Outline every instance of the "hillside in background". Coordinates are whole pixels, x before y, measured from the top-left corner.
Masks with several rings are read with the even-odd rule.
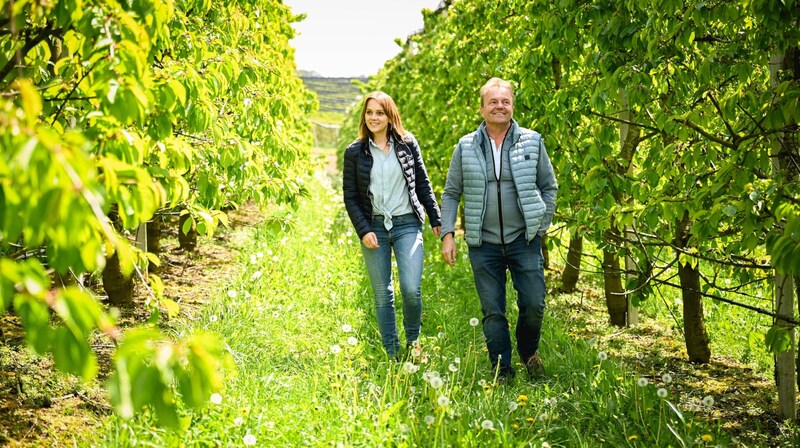
[[[368,78],[343,78],[323,77],[316,75],[311,75],[301,72],[301,78],[307,88],[313,91],[317,94],[320,104],[319,111],[324,113],[331,112],[344,114],[351,105],[357,100],[361,93],[355,81],[366,82]]]

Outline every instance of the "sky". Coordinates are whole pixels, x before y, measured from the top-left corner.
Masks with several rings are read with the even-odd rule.
[[[289,42],[295,50],[296,65],[299,70],[314,71],[325,77],[356,77],[376,74],[387,60],[395,56],[401,49],[395,42],[396,37],[405,42],[406,38],[423,27],[422,8],[436,10],[441,0],[283,0],[295,14],[307,13],[306,20],[292,24],[298,35]]]

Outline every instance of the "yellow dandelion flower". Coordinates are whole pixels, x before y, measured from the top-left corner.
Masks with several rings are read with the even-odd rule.
[[[512,424],[512,428],[515,430],[519,429],[519,425],[515,423],[516,424]]]
[[[528,422],[533,422],[536,420],[532,417],[527,417],[526,420]]]
[[[629,442],[630,441],[634,441],[638,440],[639,436],[635,434],[634,434],[628,437]]]
[[[443,326],[439,325],[437,326],[437,330],[442,330],[443,328]]]
[[[528,400],[528,397],[525,395],[519,395],[518,397],[518,401],[523,402]]]
[[[713,441],[713,436],[709,434],[705,434],[700,438],[705,442],[709,442]]]

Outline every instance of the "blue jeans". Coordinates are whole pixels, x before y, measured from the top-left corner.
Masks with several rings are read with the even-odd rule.
[[[414,213],[392,217],[393,228],[388,231],[384,228],[383,216],[375,216],[372,223],[373,230],[377,236],[379,247],[371,250],[361,244],[363,256],[374,295],[378,325],[383,345],[390,356],[395,356],[399,349],[395,309],[395,299],[391,260],[393,248],[397,264],[402,299],[403,323],[407,344],[416,341],[420,335],[422,309],[421,288],[422,269],[424,256],[423,248],[422,225]]]
[[[506,315],[506,270],[510,271],[514,288],[517,293],[517,303],[519,310],[519,316],[516,327],[517,350],[524,364],[538,349],[545,306],[545,286],[541,245],[541,237],[537,236],[528,243],[523,234],[512,242],[504,245],[484,243],[479,247],[469,247],[469,255],[476,287],[481,303],[483,315],[483,328],[491,363],[495,367],[499,358],[500,367],[510,367],[512,354],[508,319]]]

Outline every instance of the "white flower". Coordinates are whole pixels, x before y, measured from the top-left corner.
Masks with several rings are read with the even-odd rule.
[[[428,415],[424,418],[424,422],[428,425],[432,425],[435,421],[435,417],[432,415]]]
[[[602,351],[598,353],[598,359],[601,361],[603,361],[607,359],[608,357],[607,353],[604,351]]]
[[[479,320],[476,318],[474,317],[470,319],[469,324],[474,327],[478,325],[479,324]]]
[[[492,430],[494,429],[494,425],[492,420],[486,419],[481,423],[481,428],[485,430]]]
[[[405,371],[409,373],[414,373],[418,371],[419,370],[419,366],[414,364],[410,362],[405,362],[403,366],[404,371]]]
[[[450,364],[448,368],[451,372],[456,372],[458,369],[458,367],[453,364]]]
[[[353,346],[357,345],[358,341],[357,338],[350,336],[347,341],[349,345]]]
[[[222,403],[222,396],[218,393],[213,393],[210,397],[210,402],[216,405],[218,405]]]
[[[430,378],[430,386],[435,389],[437,389],[443,386],[444,382],[443,381],[440,377],[437,376],[435,377]]]
[[[209,320],[212,324],[213,323],[218,321],[218,316],[214,315],[210,315],[212,316],[209,316]]]
[[[253,446],[255,445],[257,441],[255,436],[251,434],[248,434],[244,436],[243,440],[243,444],[246,446]]]
[[[438,402],[439,406],[444,407],[448,406],[450,404],[450,400],[447,396],[443,395],[441,395],[438,397],[437,404]]]
[[[643,387],[647,386],[648,385],[648,381],[647,378],[641,377],[637,382],[638,386]]]
[[[712,396],[708,395],[709,396],[705,396],[702,400],[702,404],[705,406],[710,407],[714,405],[714,399]]]
[[[256,253],[256,257],[260,259],[261,257],[262,259],[264,255],[262,251],[261,253],[260,251]]]
[[[233,422],[235,426],[239,426],[243,424],[244,421],[242,417],[236,417]]]
[[[668,373],[666,373],[662,375],[662,380],[665,384],[669,384],[671,383],[673,379],[671,375]]]
[[[454,363],[456,364],[460,364],[461,360],[460,357],[456,357],[455,359],[454,357]]]
[[[229,290],[227,294],[230,298],[236,298],[238,294],[239,293],[235,290]]]
[[[666,398],[668,394],[668,391],[664,388],[659,388],[657,391],[657,396],[661,398]]]
[[[517,402],[513,401],[509,401],[508,404],[509,411],[515,411],[519,406]]]
[[[273,317],[276,318],[278,318],[280,315],[278,311],[274,311],[273,313]]]
[[[337,344],[334,345],[330,347],[331,351],[333,354],[337,354],[340,353],[341,349],[341,347]]]
[[[258,279],[262,276],[262,272],[260,271],[255,271],[251,276],[251,280],[254,281]]]
[[[348,324],[343,324],[341,328],[341,329],[343,332],[348,333],[352,331],[352,326]]]

